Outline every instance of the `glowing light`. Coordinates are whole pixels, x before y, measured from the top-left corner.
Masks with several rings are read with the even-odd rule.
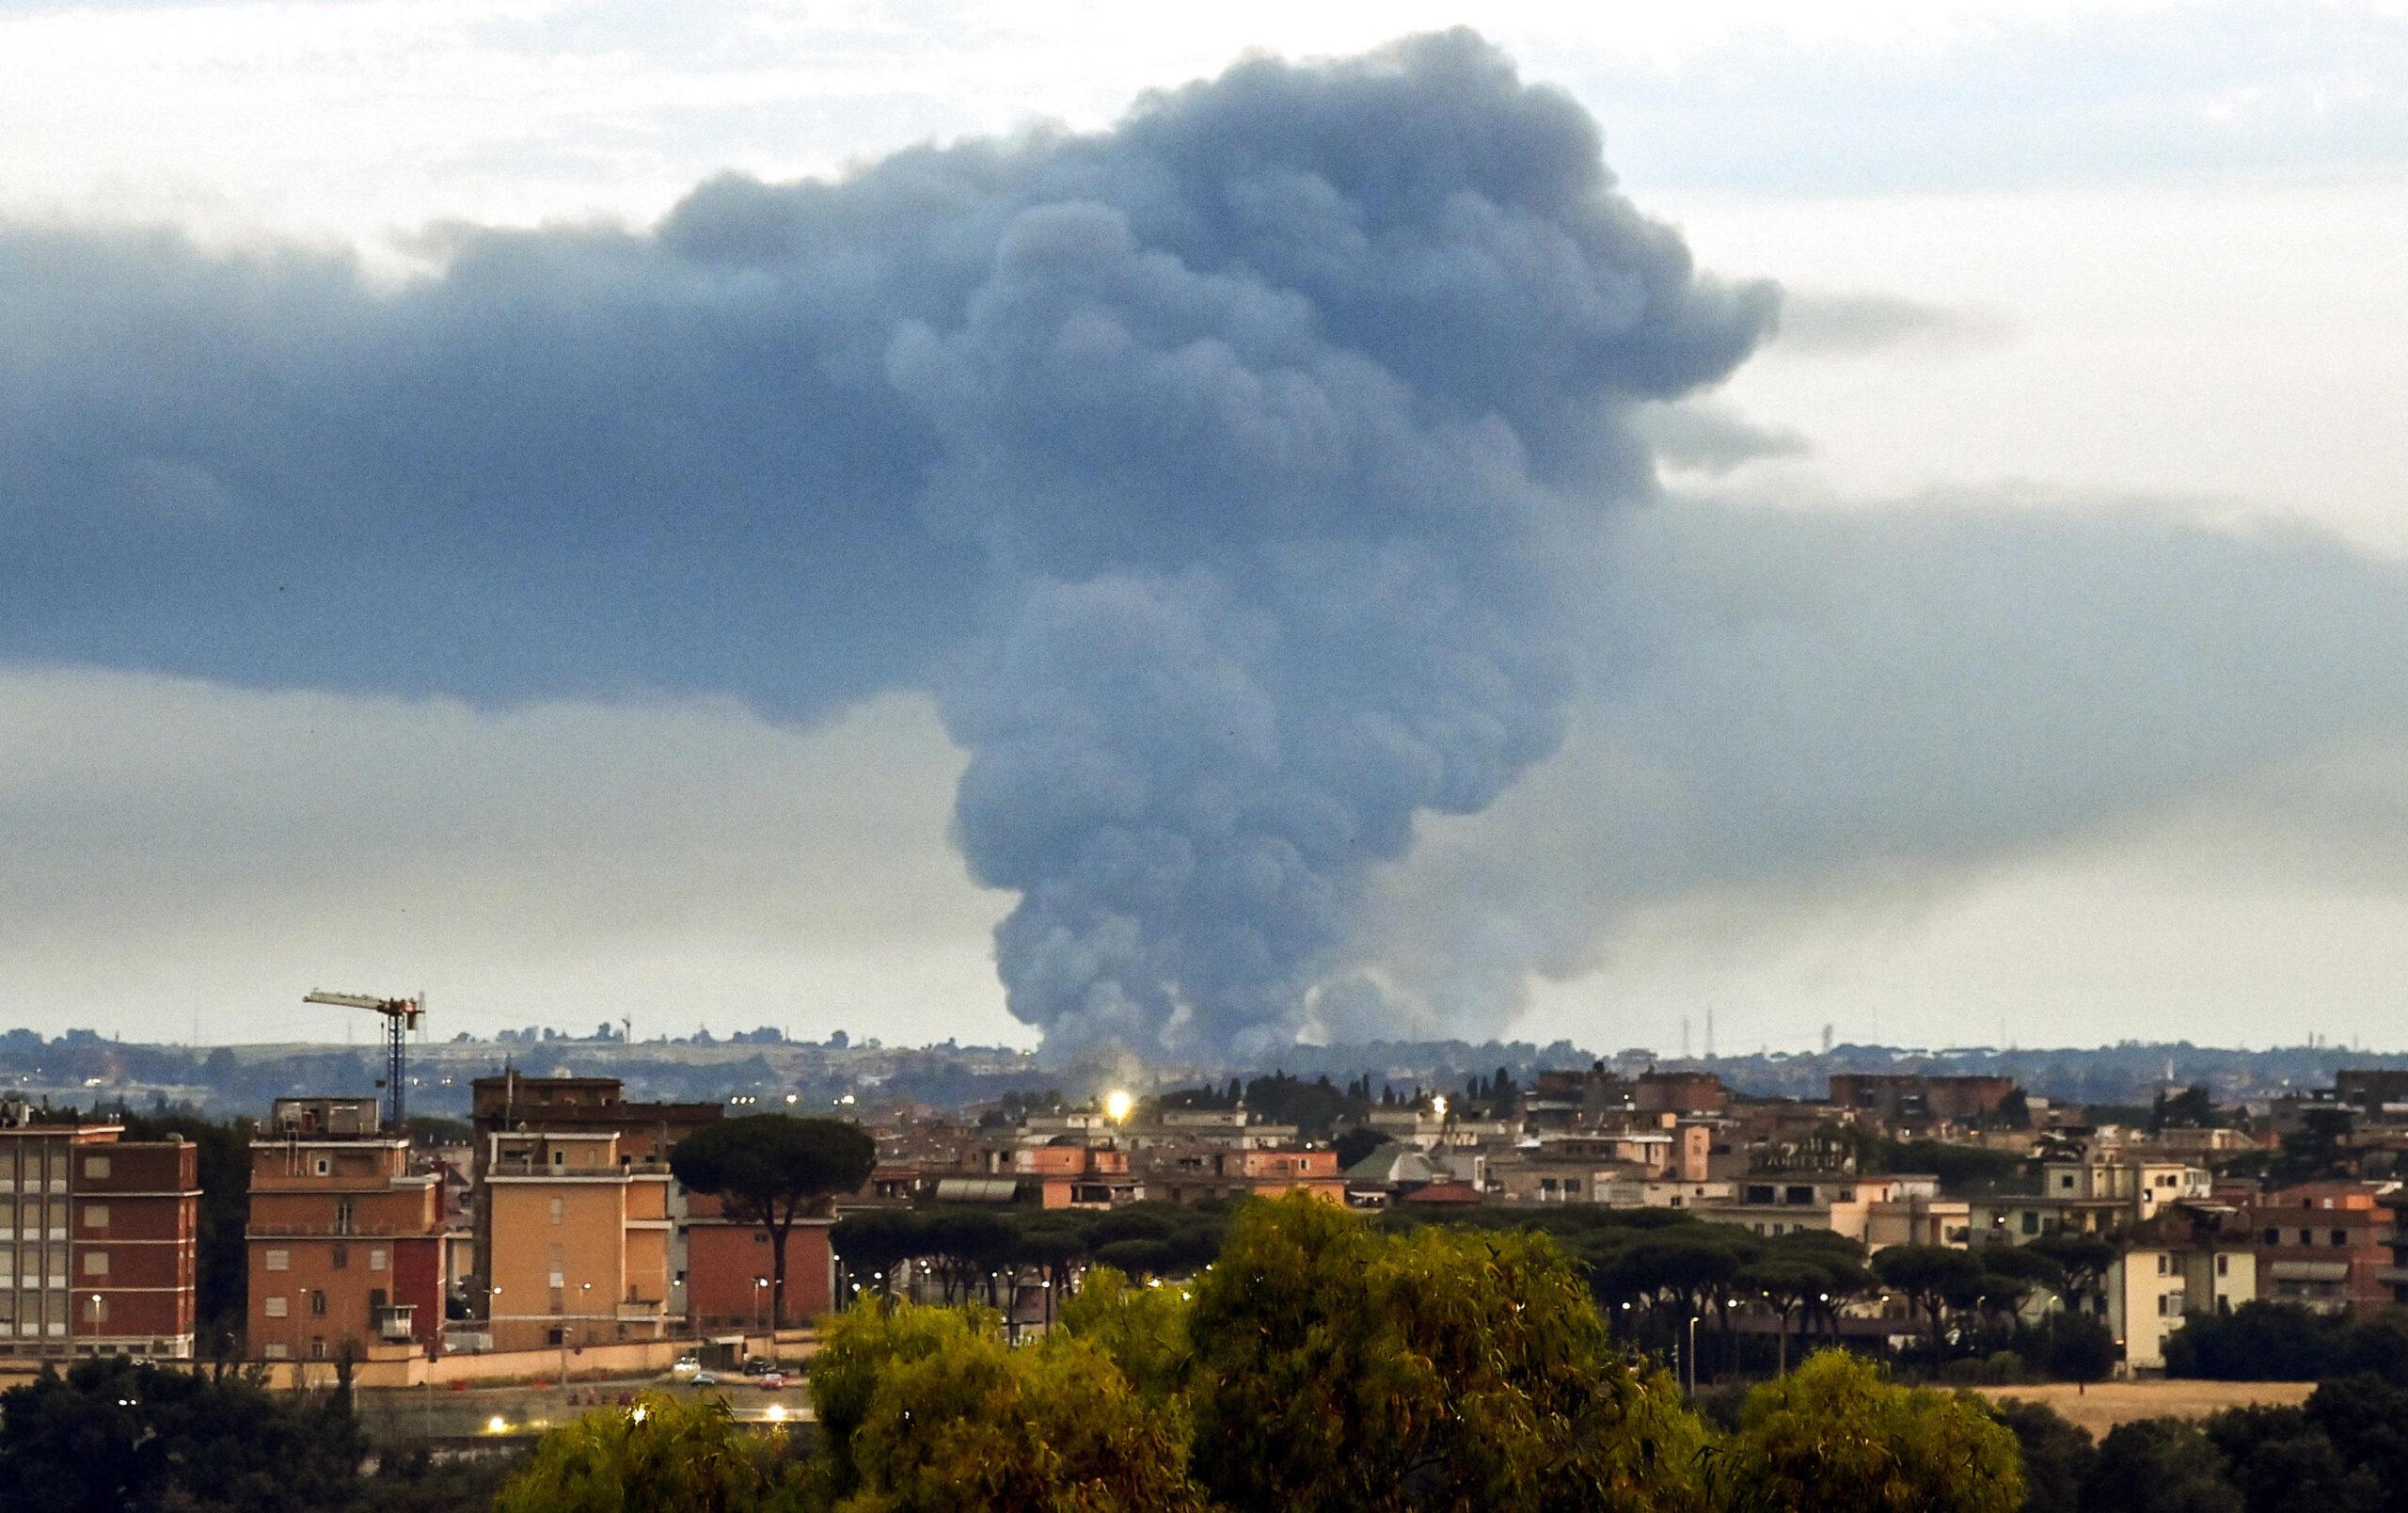
[[[1116,1123],[1125,1122],[1132,1109],[1133,1102],[1131,1095],[1125,1091],[1116,1090],[1108,1094],[1105,1106],[1108,1116]]]
[[[506,1431],[508,1425],[503,1417],[498,1414],[489,1418],[485,1426],[488,1432],[498,1434]]]
[[[1435,1115],[1443,1120],[1446,1116],[1448,1109],[1448,1101],[1444,1095],[1439,1095],[1434,1098],[1433,1105]]]
[[[772,1404],[767,1409],[765,1416],[769,1423],[784,1423],[787,1417],[785,1408],[780,1404]]]
[[[648,1415],[648,1409],[642,1405],[638,1405],[630,1412],[631,1422],[641,1425],[645,1421]]]

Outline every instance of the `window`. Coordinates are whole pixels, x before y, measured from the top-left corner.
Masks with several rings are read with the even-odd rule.
[[[564,1287],[564,1273],[561,1270],[556,1269],[548,1272],[547,1284],[551,1289],[561,1289]]]
[[[84,1207],[84,1216],[86,1227],[92,1230],[106,1230],[110,1223],[110,1211],[105,1203],[87,1203]]]
[[[1567,1195],[1578,1195],[1581,1187],[1579,1179],[1565,1179],[1564,1189]]]
[[[84,1176],[87,1179],[107,1179],[111,1176],[112,1158],[106,1155],[94,1155],[86,1156]]]
[[[105,1250],[87,1250],[83,1253],[83,1274],[87,1276],[106,1276],[109,1272],[109,1256]]]
[[[1556,1178],[1542,1178],[1540,1186],[1543,1192],[1553,1193],[1557,1188]]]
[[[324,1360],[326,1356],[326,1343],[323,1336],[312,1336],[310,1343],[310,1357],[315,1360]]]
[[[322,1177],[329,1175],[331,1171],[331,1163],[329,1158],[323,1156],[315,1158],[313,1165],[313,1174]]]
[[[2076,1184],[2074,1175],[2069,1173],[2060,1175],[2059,1184],[2061,1190],[2072,1190]]]
[[[281,1272],[289,1269],[290,1250],[279,1249],[272,1249],[265,1251],[264,1256],[265,1269],[272,1272]]]
[[[348,1269],[348,1246],[338,1242],[330,1248],[329,1263],[332,1269]]]
[[[2313,1231],[2303,1229],[2298,1232],[2298,1243],[2303,1247],[2313,1246]]]
[[[281,1319],[288,1316],[288,1298],[283,1296],[269,1296],[263,1301],[263,1314],[265,1317]]]
[[[271,1342],[262,1346],[262,1358],[272,1360],[281,1360],[286,1358],[286,1348],[283,1344]]]
[[[2264,1243],[2270,1247],[2279,1243],[2280,1234],[2278,1229],[2269,1228],[2264,1231]]]
[[[353,1226],[354,1212],[353,1202],[349,1197],[338,1199],[336,1206],[335,1223],[337,1234],[349,1234]]]
[[[2348,1240],[2347,1231],[2338,1229],[2331,1231],[2330,1237],[2332,1245],[2337,1248],[2346,1247]]]
[[[2036,1211],[2025,1210],[2020,1213],[2020,1232],[2027,1235],[2037,1234],[2039,1228],[2039,1216]]]
[[[388,1260],[388,1251],[382,1248],[372,1248],[369,1253],[369,1269],[372,1272],[382,1272],[387,1269]]]
[[[1785,1191],[1783,1202],[1793,1205],[1803,1205],[1812,1204],[1814,1200],[1814,1188],[1807,1186],[1789,1186]]]
[[[2156,1255],[2156,1272],[2161,1277],[2170,1275],[2173,1270],[2171,1254],[2161,1252]]]
[[[2228,1254],[2219,1253],[2215,1259],[2215,1269],[2218,1276],[2226,1276],[2229,1274],[2229,1264],[2230,1258]]]
[[[564,1199],[556,1196],[550,1199],[549,1207],[550,1223],[558,1227],[564,1222]],[[1545,1185],[1550,1188],[1554,1186],[1551,1181]]]
[[[310,1311],[312,1316],[325,1316],[327,1312],[327,1301],[325,1293],[321,1290],[311,1290],[309,1294]]]

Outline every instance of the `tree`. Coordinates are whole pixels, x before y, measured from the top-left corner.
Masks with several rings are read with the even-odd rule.
[[[2082,1499],[2085,1513],[2245,1513],[2246,1504],[2226,1476],[2224,1458],[2196,1425],[2162,1418],[2129,1422],[2114,1427],[2101,1442]]]
[[[1964,1250],[1940,1246],[1902,1245],[1886,1248],[1872,1257],[1873,1268],[1883,1283],[1906,1295],[1911,1310],[1920,1305],[1928,1314],[1931,1342],[1936,1350],[1941,1342],[1944,1312],[1955,1301],[1978,1291],[1983,1272],[1982,1265]]]
[[[2082,1513],[2081,1493],[2098,1454],[2089,1434],[2044,1405],[2009,1398],[1993,1406],[1993,1415],[2016,1437],[2024,1481],[2024,1499],[2020,1513]]]
[[[2046,1257],[2059,1267],[2063,1280],[2062,1295],[2069,1306],[2079,1308],[2083,1302],[2102,1297],[2104,1278],[2117,1257],[2117,1249],[2111,1242],[2093,1234],[2062,1233],[2039,1236],[2020,1249]]]
[[[772,1246],[772,1305],[777,1323],[785,1324],[786,1241],[796,1219],[818,1210],[832,1195],[856,1191],[867,1181],[876,1165],[876,1142],[859,1126],[844,1121],[770,1113],[708,1123],[680,1141],[670,1154],[673,1174],[690,1190],[720,1196],[729,1217],[762,1227]]]
[[[1774,1310],[1778,1322],[1777,1370],[1783,1374],[1787,1369],[1787,1343],[1791,1314],[1810,1305],[1828,1293],[1831,1280],[1829,1270],[1802,1259],[1768,1258],[1746,1265],[1737,1274],[1736,1282],[1743,1293],[1753,1292]]]
[[[2023,1489],[2016,1440],[1975,1398],[1900,1387],[1886,1380],[1878,1367],[1836,1349],[1815,1353],[1794,1373],[1752,1390],[1742,1409],[1739,1428],[1727,1443],[1718,1472],[1730,1513],[2013,1513],[2022,1504]]]
[[[42,1508],[47,1513],[107,1513],[169,1506],[213,1513],[310,1513],[342,1505],[356,1489],[366,1443],[347,1411],[325,1395],[271,1394],[251,1376],[166,1370],[117,1359],[77,1361],[64,1377],[47,1369],[33,1381],[0,1394],[0,1508]]]
[[[712,1399],[682,1403],[664,1394],[643,1394],[632,1407],[592,1412],[545,1436],[530,1463],[505,1486],[495,1503],[495,1513],[616,1513],[635,1509],[677,1509],[681,1513],[800,1513],[804,1506],[800,1473],[782,1463],[781,1445],[740,1429],[724,1403]]]
[[[1197,1479],[1228,1506],[1317,1510],[1450,1507],[1689,1509],[1703,1506],[1698,1470],[1704,1434],[1666,1377],[1612,1346],[1576,1267],[1548,1236],[1432,1225],[1392,1237],[1359,1217],[1300,1194],[1242,1209],[1220,1258],[1199,1280],[1189,1325]]]
[[[2050,1376],[2077,1383],[2079,1393],[2085,1393],[2088,1382],[2105,1379],[2112,1372],[2116,1360],[2116,1342],[2104,1322],[2089,1314],[2060,1312],[2050,1314],[2041,1327],[2041,1366]]]
[[[812,1473],[814,1502],[848,1513],[942,1513],[972,1507],[1005,1513],[1075,1508],[1086,1513],[1180,1513],[1204,1505],[1188,1474],[1186,1421],[1174,1399],[1142,1396],[1099,1345],[1069,1330],[1054,1331],[1035,1347],[1014,1350],[1004,1343],[996,1316],[986,1309],[952,1310],[879,1303],[853,1311],[836,1324],[811,1369],[815,1406],[828,1443]]]

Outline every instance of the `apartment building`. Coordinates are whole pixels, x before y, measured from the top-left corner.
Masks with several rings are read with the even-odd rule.
[[[2396,1199],[2376,1184],[2337,1181],[2304,1185],[2272,1194],[2239,1214],[2233,1224],[2253,1235],[2258,1247],[2265,1298],[2322,1312],[2370,1315],[2400,1301],[2408,1274],[2397,1266]]]
[[[1344,1203],[1346,1184],[1338,1168],[1336,1153],[1329,1148],[1228,1149],[1223,1147],[1164,1144],[1135,1154],[1135,1171],[1148,1194],[1177,1202],[1249,1196],[1275,1197],[1293,1190],[1304,1190],[1335,1203]]]
[[[467,1285],[472,1306],[482,1313],[496,1282],[491,1186],[487,1183],[494,1136],[552,1134],[614,1137],[616,1155],[629,1163],[664,1164],[673,1144],[695,1129],[724,1118],[722,1105],[631,1102],[623,1098],[621,1080],[610,1077],[531,1077],[515,1070],[474,1080],[471,1089],[471,1122],[475,1134],[470,1180],[475,1252]],[[673,1280],[686,1266],[673,1235],[669,1269]],[[683,1311],[682,1298],[671,1297],[666,1304],[673,1315]]]
[[[0,1361],[120,1354],[151,1359],[188,1359],[194,1354],[198,1149],[182,1140],[126,1142],[119,1126],[94,1123],[36,1124],[34,1111],[13,1101],[0,1107]]]
[[[2104,1279],[2105,1321],[2122,1348],[2123,1370],[2130,1375],[2162,1375],[2165,1364],[2164,1344],[2190,1312],[2225,1314],[2260,1297],[2259,1255],[2247,1233],[2173,1221],[2148,1226],[2110,1266]]]
[[[715,1210],[689,1216],[681,1227],[688,1269],[683,1292],[686,1326],[698,1332],[763,1328],[772,1322],[773,1248],[761,1225],[727,1218]],[[834,1304],[834,1257],[831,1241],[832,1217],[800,1218],[787,1234],[784,1323],[806,1323],[832,1311]]]
[[[617,1132],[555,1131],[487,1134],[481,1156],[484,1298],[491,1348],[500,1350],[564,1347],[662,1337],[685,1312],[684,1298],[673,1296],[681,1267],[673,1258],[678,1216],[672,1214],[672,1179],[664,1155],[627,1149]]]
[[[348,1352],[361,1358],[403,1352],[440,1353],[443,1337],[447,1244],[442,1176],[414,1161],[407,1136],[384,1132],[375,1098],[286,1098],[276,1100],[266,1130],[252,1141],[248,1218],[246,1335],[252,1355],[268,1360],[327,1360]]]
[[[2017,1088],[2011,1077],[1981,1075],[1934,1075],[1920,1074],[1831,1074],[1828,1082],[1830,1103],[1878,1120],[1898,1132],[1925,1132],[1947,1125],[1972,1125],[2001,1118]]]
[[[1698,1202],[1694,1210],[1703,1218],[1739,1224],[1768,1237],[1803,1230],[1830,1231],[1859,1241],[1870,1251],[1894,1245],[1964,1246],[1970,1241],[1971,1217],[1967,1202],[1941,1197],[1937,1177],[1923,1174],[1861,1175],[1850,1172],[1783,1172],[1735,1182],[1733,1197],[1727,1202]]]
[[[1106,1146],[1081,1144],[1065,1136],[1042,1145],[1019,1147],[1011,1153],[1011,1170],[1024,1188],[1033,1187],[1041,1209],[1106,1208],[1138,1200],[1144,1190],[1131,1173],[1129,1152]]]

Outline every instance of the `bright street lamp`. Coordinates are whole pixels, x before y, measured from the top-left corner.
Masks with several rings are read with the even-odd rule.
[[[1116,1123],[1125,1123],[1134,1104],[1131,1094],[1122,1090],[1115,1090],[1106,1096],[1105,1107],[1108,1117]]]

